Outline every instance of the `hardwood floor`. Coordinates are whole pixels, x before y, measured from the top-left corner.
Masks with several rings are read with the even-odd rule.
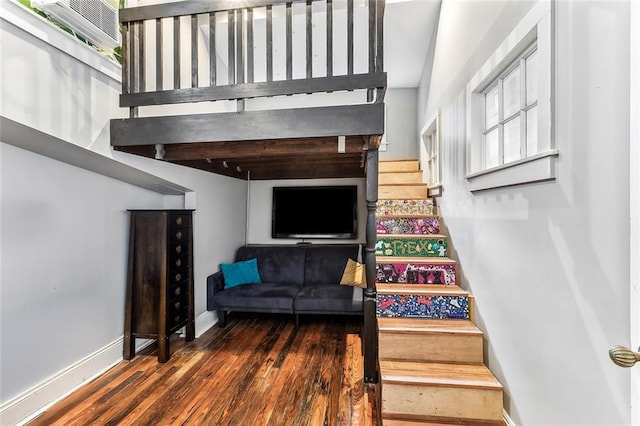
[[[175,336],[171,340],[172,355],[169,363],[159,364],[152,348],[130,361],[124,361],[55,405],[33,421],[29,425],[301,425],[381,425],[375,387],[363,385],[363,364],[360,335],[361,319],[341,317],[304,316],[297,330],[292,316],[231,314],[226,329],[214,327],[190,344]]]

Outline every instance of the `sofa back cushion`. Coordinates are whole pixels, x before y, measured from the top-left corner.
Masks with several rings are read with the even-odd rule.
[[[316,245],[307,246],[305,274],[304,281],[305,285],[334,284],[339,286],[348,258],[356,260],[358,252],[358,244],[350,244],[348,245]]]
[[[304,283],[304,275],[305,253],[304,247],[292,246],[244,246],[239,248],[236,253],[236,261],[243,261],[257,257],[258,271],[263,283],[273,283],[292,284],[300,286]]]

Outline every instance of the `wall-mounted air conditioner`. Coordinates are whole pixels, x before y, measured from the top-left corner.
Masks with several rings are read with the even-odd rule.
[[[117,9],[104,0],[32,0],[32,6],[43,11],[57,21],[65,25],[97,46],[104,49],[116,47],[120,44],[120,35]]]

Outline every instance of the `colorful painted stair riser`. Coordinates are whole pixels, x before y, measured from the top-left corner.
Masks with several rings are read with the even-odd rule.
[[[378,216],[386,216],[393,215],[397,216],[408,215],[435,215],[432,200],[378,200],[376,212]]]
[[[426,284],[456,285],[456,266],[453,262],[450,264],[412,264],[408,263],[386,264],[376,264],[376,279],[378,283]]]
[[[443,296],[429,295],[425,296],[403,295],[377,295],[377,301],[376,314],[380,317],[408,317],[438,319],[469,319],[469,307],[468,298],[461,296]]]
[[[404,238],[402,237],[383,237],[379,236],[375,248],[375,256],[382,256],[422,257],[446,257],[448,244],[446,239],[441,237]]]
[[[440,230],[440,225],[438,217],[410,218],[386,218],[382,217],[377,219],[376,220],[376,229],[378,234],[419,234],[423,235],[428,234],[439,234]]]

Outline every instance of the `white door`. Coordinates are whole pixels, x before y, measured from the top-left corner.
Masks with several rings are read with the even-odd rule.
[[[640,351],[640,1],[630,1],[631,14],[630,39],[630,60],[631,68],[630,93],[631,97],[630,106],[630,203],[631,230],[630,245],[631,290],[630,295],[630,318],[631,322],[630,327],[631,333],[630,342],[634,351]],[[633,425],[640,425],[640,363],[630,369],[631,379],[630,399],[631,403],[631,420]]]

